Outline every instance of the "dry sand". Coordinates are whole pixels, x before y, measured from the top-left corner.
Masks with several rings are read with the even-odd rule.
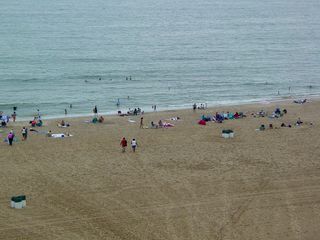
[[[71,126],[68,130],[74,137],[62,139],[52,139],[40,134],[30,132],[28,141],[15,143],[12,147],[0,142],[0,181],[0,239],[28,239],[32,240],[45,239],[144,239],[148,240],[157,239],[193,239],[197,240],[210,239],[282,239],[320,239],[320,233],[320,101],[301,105],[286,103],[275,103],[267,105],[251,105],[219,108],[194,112],[190,110],[152,113],[144,115],[145,123],[179,115],[183,121],[173,122],[176,126],[168,129],[139,129],[139,116],[136,123],[128,123],[128,117],[107,117],[105,124],[86,124],[82,118],[69,120]],[[287,108],[289,113],[281,119],[276,120],[248,117],[243,119],[226,121],[222,124],[210,123],[206,126],[197,126],[197,121],[202,113],[226,110],[258,111],[262,108],[272,111],[276,105]],[[313,127],[306,124],[300,127],[276,129],[260,132],[255,130],[261,123],[279,126],[281,122],[295,122],[299,116],[306,122],[314,122]],[[119,144],[122,136],[126,136],[129,140],[134,137],[138,139],[139,146],[136,153],[131,152],[121,153]],[[27,208],[19,210],[9,208],[10,196],[24,194],[27,198]],[[222,128],[233,128],[236,135],[234,139],[223,139],[220,135]],[[52,121],[40,129],[44,131],[51,129],[56,133],[66,131],[55,126],[57,121]],[[22,123],[15,123],[14,128],[20,139],[20,131]]]

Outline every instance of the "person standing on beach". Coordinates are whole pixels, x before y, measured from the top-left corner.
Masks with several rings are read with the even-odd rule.
[[[93,110],[93,113],[96,114],[98,113],[97,106],[95,106]]]
[[[38,119],[41,120],[41,114],[39,109],[37,109],[37,111]]]
[[[126,141],[125,137],[123,137],[120,143],[120,145],[122,148],[122,152],[124,153],[126,149],[127,145],[127,139]]]
[[[140,128],[143,128],[143,117],[141,117],[140,120]]]
[[[11,130],[7,137],[8,141],[10,146],[12,146],[13,140],[15,136],[13,130]]]
[[[17,115],[15,111],[14,111],[12,115],[13,121],[14,123],[16,121],[16,117]]]
[[[26,127],[23,127],[21,131],[22,135],[22,139],[23,141],[27,140],[28,130]]]
[[[193,105],[193,111],[196,111],[197,106],[195,102]]]
[[[137,141],[133,138],[131,142],[132,151],[135,152],[137,145]]]

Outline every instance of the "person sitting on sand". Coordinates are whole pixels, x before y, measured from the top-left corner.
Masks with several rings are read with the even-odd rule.
[[[299,126],[303,123],[299,117],[296,123],[297,126]]]
[[[265,117],[266,116],[266,112],[263,110],[262,110],[258,113],[259,117]]]
[[[98,123],[103,123],[104,121],[104,120],[103,116],[100,116],[98,120],[100,122]]]
[[[262,124],[259,129],[260,131],[264,131],[265,130],[265,126],[266,125]]]
[[[99,118],[95,117],[92,119],[92,123],[97,123],[98,119]]]
[[[158,125],[154,124],[153,120],[152,122],[151,120],[151,128],[158,128]]]
[[[52,137],[52,132],[53,131],[49,130],[46,135],[48,137]]]
[[[36,126],[41,127],[43,124],[42,120],[40,118],[36,124]]]
[[[33,120],[29,122],[31,125],[31,127],[35,127],[37,123],[36,118],[33,119]]]
[[[283,114],[287,114],[287,109],[283,109]]]
[[[273,129],[273,124],[269,124],[269,129]]]
[[[69,127],[70,125],[71,124],[67,123],[63,120],[62,119],[60,123],[58,123],[58,127]]]
[[[162,128],[163,127],[163,123],[161,119],[160,119],[158,123],[159,128]]]
[[[281,112],[280,108],[276,108],[275,112],[273,112],[277,115],[280,115],[281,113]]]

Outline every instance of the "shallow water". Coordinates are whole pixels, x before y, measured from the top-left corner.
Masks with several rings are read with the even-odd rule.
[[[238,103],[285,97],[290,95],[297,96],[320,95],[320,49],[320,4],[319,0],[300,1],[296,0],[268,1],[244,0],[233,1],[229,0],[169,1],[139,0],[134,1],[96,0],[89,1],[11,0],[1,5],[0,37],[0,110],[11,114],[13,106],[18,106],[18,117],[28,117],[33,115],[38,107],[43,114],[50,117],[63,115],[65,107],[71,115],[81,115],[90,113],[95,104],[101,112],[115,112],[117,99],[120,98],[120,110],[139,106],[145,110],[151,110],[151,106],[156,104],[158,110],[190,107],[195,102],[205,102],[209,105]],[[69,110],[68,105],[73,103],[73,108]]]

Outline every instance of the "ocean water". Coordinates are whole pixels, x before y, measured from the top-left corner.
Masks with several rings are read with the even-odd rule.
[[[65,107],[71,115],[84,115],[90,113],[96,104],[100,112],[113,113],[117,110],[117,99],[120,98],[120,109],[139,107],[147,111],[156,103],[158,110],[190,107],[195,102],[206,102],[209,106],[240,103],[293,96],[300,97],[320,94],[320,0],[278,0],[259,1],[255,0],[137,0],[133,1],[115,0],[11,0],[1,2],[0,16],[0,110],[10,114],[13,106],[18,106],[18,117],[31,117],[38,109],[48,117],[64,115]],[[73,103],[73,108],[69,110],[68,105]]]

